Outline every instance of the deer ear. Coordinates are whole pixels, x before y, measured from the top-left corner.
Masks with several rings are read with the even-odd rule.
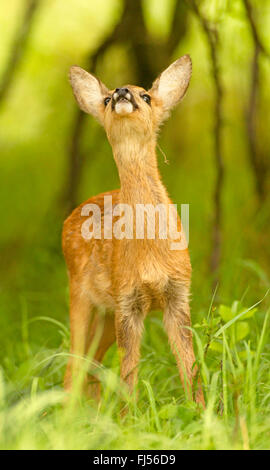
[[[92,115],[102,123],[103,123],[104,109],[104,99],[108,94],[108,90],[106,86],[99,80],[94,76],[77,66],[71,66],[69,74],[69,78],[73,91],[75,97],[79,106],[83,111]]]
[[[163,105],[164,111],[168,111],[174,107],[184,96],[188,86],[190,79],[192,71],[192,64],[191,59],[189,55],[185,55],[180,58],[174,62],[164,71],[161,74],[155,81],[150,91],[150,93],[160,99]]]

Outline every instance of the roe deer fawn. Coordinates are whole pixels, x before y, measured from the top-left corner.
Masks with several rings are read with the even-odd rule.
[[[193,349],[190,321],[189,296],[191,271],[188,248],[171,251],[169,239],[151,238],[134,239],[114,236],[109,240],[104,237],[85,239],[80,231],[85,220],[82,210],[85,204],[98,205],[103,222],[105,210],[104,196],[112,197],[112,209],[118,204],[127,204],[134,209],[137,204],[151,204],[155,207],[161,203],[167,208],[171,203],[159,174],[155,149],[158,129],[171,110],[183,97],[189,84],[192,68],[190,56],[185,55],[170,65],[155,81],[149,91],[137,86],[127,86],[110,91],[100,80],[77,66],[70,67],[70,80],[75,97],[81,109],[97,118],[104,127],[112,148],[120,179],[121,189],[94,196],[74,210],[64,223],[63,236],[63,250],[68,269],[70,282],[70,307],[71,353],[65,376],[65,389],[70,390],[73,376],[79,371],[80,363],[75,357],[87,355],[97,333],[101,330],[95,350],[94,359],[97,363],[101,362],[105,353],[115,340],[121,353],[120,358],[121,377],[131,393],[136,383],[144,318],[152,308],[161,308],[164,313],[164,324],[178,367],[181,380],[187,391],[190,399],[195,398],[197,402],[204,404],[203,392],[199,383],[195,394],[194,379],[197,371]],[[98,398],[100,393],[100,383],[91,374],[85,378],[85,391]],[[177,224],[181,223],[178,216]]]

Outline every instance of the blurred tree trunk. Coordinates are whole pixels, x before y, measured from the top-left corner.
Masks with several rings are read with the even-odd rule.
[[[16,29],[15,35],[11,49],[9,58],[0,83],[0,104],[4,101],[12,85],[15,75],[17,69],[22,59],[23,55],[31,29],[33,22],[35,13],[40,2],[40,0],[25,0],[25,9],[22,21],[19,25],[17,31]]]
[[[256,135],[257,113],[257,107],[260,87],[259,72],[259,58],[261,53],[269,58],[269,55],[266,51],[260,40],[256,25],[254,19],[252,7],[249,0],[243,0],[246,12],[247,19],[249,23],[254,45],[254,51],[251,66],[251,78],[249,100],[246,119],[247,127],[249,150],[250,163],[254,173],[257,194],[260,201],[262,204],[264,202],[267,196],[267,182],[270,171],[270,167],[269,156],[264,153],[262,149],[259,149],[257,136]]]
[[[95,72],[98,61],[111,46],[115,44],[122,44],[127,45],[130,49],[130,59],[135,66],[136,74],[134,78],[135,83],[147,88],[151,85],[156,76],[170,63],[171,57],[175,49],[186,32],[187,22],[187,9],[183,0],[176,0],[171,30],[169,37],[165,40],[158,40],[152,37],[147,29],[144,19],[142,6],[143,0],[124,0],[124,6],[122,15],[111,34],[101,44],[94,53],[89,56],[88,61],[88,68]],[[85,118],[85,114],[76,110],[71,131],[71,138],[68,148],[68,174],[62,194],[62,203],[65,213],[69,213],[78,204],[78,191],[80,183],[83,165],[83,159],[80,150],[80,144]]]
[[[190,6],[197,17],[206,36],[210,52],[210,56],[212,67],[212,76],[215,89],[214,128],[213,133],[214,139],[216,178],[213,196],[213,216],[212,239],[212,251],[210,261],[210,268],[214,281],[215,286],[218,282],[218,271],[220,266],[221,256],[222,232],[222,198],[224,174],[224,167],[221,144],[222,120],[221,108],[222,104],[223,92],[221,78],[218,63],[218,35],[216,30],[208,22],[201,12],[197,4],[196,0],[187,0]]]

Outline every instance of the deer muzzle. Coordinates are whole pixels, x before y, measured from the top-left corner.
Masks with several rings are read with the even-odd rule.
[[[113,94],[112,98],[112,102],[111,106],[113,111],[120,115],[126,115],[131,113],[135,111],[138,107],[133,95],[129,89],[127,88],[116,88]]]

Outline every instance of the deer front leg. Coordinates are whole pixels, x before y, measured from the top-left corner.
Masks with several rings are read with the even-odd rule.
[[[200,382],[197,376],[197,366],[194,366],[195,361],[195,357],[193,348],[192,333],[189,328],[191,324],[189,302],[189,288],[183,284],[176,281],[169,281],[165,295],[164,323],[168,336],[171,347],[176,359],[182,384],[185,389],[190,400],[195,399],[204,406],[204,398]],[[194,398],[194,391],[195,379],[197,379],[197,390]]]
[[[131,394],[137,382],[138,366],[140,355],[140,346],[143,327],[144,312],[143,307],[143,303],[136,291],[132,293],[121,297],[115,317],[115,325],[117,345],[118,345],[120,356],[120,371],[121,379],[127,384],[129,393]]]

